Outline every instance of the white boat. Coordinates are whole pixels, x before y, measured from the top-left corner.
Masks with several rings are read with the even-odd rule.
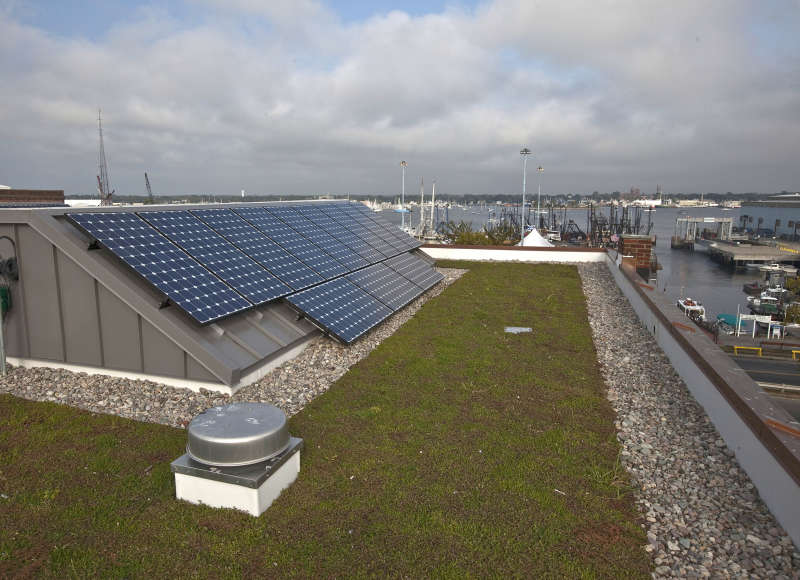
[[[761,265],[758,269],[762,272],[771,273],[782,273],[791,276],[797,276],[797,268],[792,266],[776,263],[772,263],[767,265]]]
[[[705,309],[701,304],[687,297],[688,298],[681,298],[677,300],[677,307],[688,317],[694,320],[704,321],[706,320]]]
[[[769,295],[763,292],[760,297],[751,296],[747,296],[746,299],[748,303],[754,306],[759,306],[764,305],[771,304],[777,307],[779,302],[778,298]]]

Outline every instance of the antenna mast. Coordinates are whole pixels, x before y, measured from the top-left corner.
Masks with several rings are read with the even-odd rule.
[[[107,165],[104,148],[101,113],[100,108],[98,110],[99,144],[99,153],[98,157],[99,173],[97,177],[98,185],[98,190],[102,206],[108,206],[112,205],[112,198],[114,191],[110,188]]]

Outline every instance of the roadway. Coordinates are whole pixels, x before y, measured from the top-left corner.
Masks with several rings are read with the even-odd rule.
[[[771,359],[757,357],[735,356],[733,358],[737,363],[743,369],[758,383],[765,383],[775,385],[785,385],[798,388],[799,390],[797,395],[780,394],[767,390],[775,402],[779,404],[797,420],[800,421],[800,361]]]

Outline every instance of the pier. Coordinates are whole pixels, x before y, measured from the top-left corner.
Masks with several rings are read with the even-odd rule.
[[[745,267],[747,263],[781,263],[798,261],[800,257],[796,249],[783,246],[773,246],[716,241],[709,244],[707,250],[712,259],[723,264],[731,266],[737,269]]]
[[[732,218],[679,216],[676,219],[673,235],[671,239],[671,248],[676,249],[684,248],[693,250],[696,240],[700,237],[711,238],[717,240],[727,241],[731,239],[732,223]],[[710,234],[707,232],[711,229],[713,229]],[[702,229],[698,226],[702,225]]]

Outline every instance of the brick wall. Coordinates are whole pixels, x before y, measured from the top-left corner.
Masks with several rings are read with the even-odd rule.
[[[619,252],[624,256],[633,256],[633,265],[637,270],[642,269],[649,269],[650,265],[651,251],[652,242],[649,236],[629,236],[623,235],[620,240]]]

